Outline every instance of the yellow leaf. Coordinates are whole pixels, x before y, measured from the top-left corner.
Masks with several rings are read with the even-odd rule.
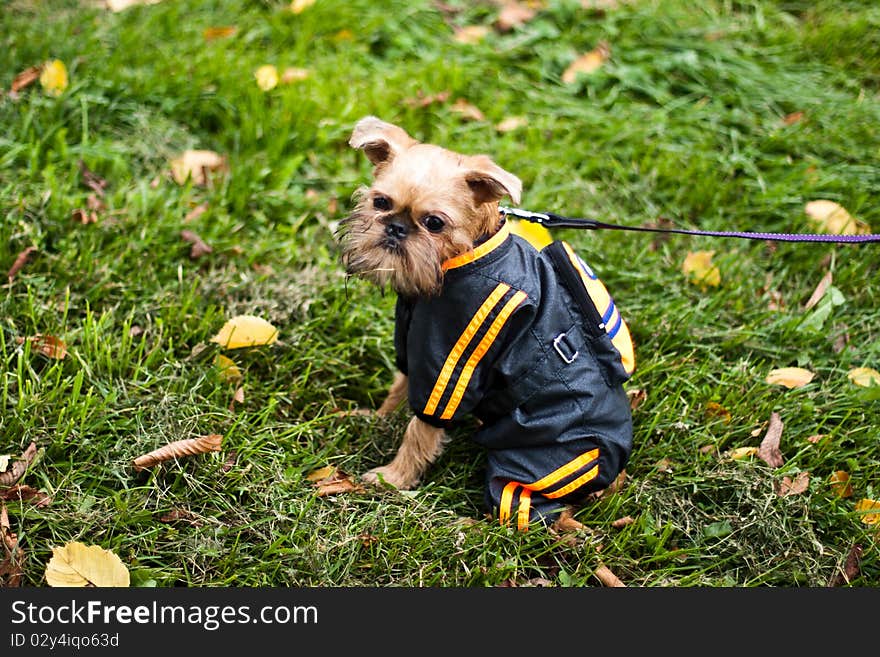
[[[861,522],[867,524],[876,524],[880,523],[880,501],[873,500],[865,498],[856,503],[855,510],[861,514]]]
[[[504,119],[495,126],[496,130],[501,133],[511,132],[520,128],[528,125],[528,120],[522,116],[512,116]]]
[[[470,45],[476,44],[480,42],[486,37],[489,32],[489,28],[482,25],[472,25],[470,26],[456,28],[454,38],[457,42]]]
[[[272,344],[277,341],[278,330],[269,322],[261,318],[250,315],[239,315],[227,321],[221,329],[211,340],[223,347],[229,349]]]
[[[508,219],[507,224],[513,234],[518,235],[527,241],[538,250],[540,250],[552,242],[553,238],[547,228],[537,223],[512,219]]]
[[[233,360],[221,354],[217,354],[215,360],[215,366],[217,366],[220,372],[220,377],[228,383],[236,383],[241,381],[243,376],[239,368]]]
[[[853,492],[852,486],[850,482],[850,475],[845,471],[835,471],[830,478],[830,484],[833,491],[836,495],[842,498],[847,498],[852,496]]]
[[[566,69],[562,75],[562,81],[567,84],[575,83],[579,74],[590,74],[600,69],[610,56],[610,46],[605,42],[601,42],[592,50],[583,54],[574,60]]]
[[[739,460],[747,458],[757,454],[759,448],[755,447],[741,447],[732,449],[728,452],[728,457],[735,460]]]
[[[315,482],[323,480],[331,476],[337,469],[333,466],[328,465],[313,471],[306,476],[307,481]]]
[[[819,230],[827,233],[847,235],[858,234],[870,234],[870,228],[866,223],[851,216],[845,208],[837,203],[829,200],[817,200],[806,203],[805,212],[817,225]]]
[[[682,268],[683,273],[688,276],[690,282],[700,285],[701,287],[710,286],[716,287],[720,285],[721,279],[720,271],[717,266],[713,265],[712,261],[715,251],[698,251],[688,253],[683,263]]]
[[[56,59],[46,63],[43,68],[39,78],[41,86],[48,94],[56,96],[60,95],[68,87],[68,75],[66,67],[62,61]]]
[[[292,0],[290,7],[290,11],[296,14],[300,14],[308,8],[315,4],[315,0]]]
[[[229,37],[235,34],[238,29],[234,26],[218,26],[216,27],[209,27],[203,30],[203,38],[207,41]]]
[[[97,545],[87,546],[79,542],[69,542],[65,546],[53,548],[53,555],[46,567],[45,574],[47,583],[53,587],[84,587],[90,584],[96,587],[128,587],[130,583],[129,571],[116,554]]]
[[[484,120],[485,118],[484,114],[475,106],[462,98],[458,98],[450,108],[450,110],[460,115],[467,120],[480,121]]]
[[[283,84],[289,84],[293,82],[305,80],[309,77],[310,71],[304,68],[288,67],[283,71],[280,81]]]
[[[178,184],[183,185],[188,179],[192,179],[193,184],[201,186],[206,185],[208,181],[208,172],[225,169],[225,158],[214,151],[206,150],[187,150],[179,157],[171,161],[172,176]]]
[[[770,370],[765,380],[768,384],[775,384],[782,385],[790,389],[803,387],[812,381],[815,375],[814,373],[803,368],[795,367],[788,367]]]
[[[880,372],[872,368],[863,367],[851,369],[847,376],[856,385],[866,387],[870,387],[873,385],[880,385]]]
[[[276,87],[279,81],[279,77],[277,69],[274,65],[262,65],[254,73],[259,88],[264,91],[268,91]]]

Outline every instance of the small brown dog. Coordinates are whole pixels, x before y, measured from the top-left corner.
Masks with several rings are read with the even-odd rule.
[[[398,372],[378,415],[388,415],[407,399],[413,412],[394,460],[365,474],[364,480],[412,489],[443,450],[447,428],[470,413],[481,422],[473,439],[488,450],[486,503],[504,524],[514,518],[520,530],[534,521],[554,521],[562,509],[609,485],[625,466],[632,448],[632,424],[629,404],[622,385],[634,369],[633,351],[628,329],[603,284],[565,242],[555,242],[540,251],[511,231],[497,204],[505,195],[518,204],[522,182],[485,155],[464,155],[413,139],[401,128],[368,115],[356,124],[348,144],[363,151],[374,166],[373,186],[356,191],[356,209],[340,224],[341,259],[348,273],[363,276],[380,286],[388,284],[398,293],[394,337]]]

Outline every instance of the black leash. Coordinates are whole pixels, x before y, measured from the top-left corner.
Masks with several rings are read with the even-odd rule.
[[[516,217],[548,227],[591,229],[589,230],[603,229],[639,232],[666,233],[701,236],[726,237],[768,241],[844,243],[857,243],[880,242],[880,234],[845,235],[753,232],[689,230],[685,229],[618,225],[585,218],[571,218],[551,213],[538,213],[525,210],[502,207],[498,208],[503,215]]]

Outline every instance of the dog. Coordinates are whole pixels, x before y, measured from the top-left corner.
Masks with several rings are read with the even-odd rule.
[[[377,415],[385,417],[407,400],[412,414],[393,460],[362,475],[365,482],[414,489],[446,445],[447,431],[469,415],[478,418],[473,440],[487,452],[485,500],[488,511],[502,523],[526,531],[532,523],[552,524],[563,511],[610,485],[626,465],[633,447],[632,411],[623,386],[636,363],[629,329],[604,285],[566,241],[554,241],[540,250],[515,232],[498,204],[505,196],[518,205],[523,182],[484,154],[467,155],[416,140],[400,127],[368,115],[355,124],[348,145],[363,152],[373,166],[373,182],[353,194],[354,209],[340,223],[337,235],[341,262],[347,273],[396,291],[394,339],[397,373]]]

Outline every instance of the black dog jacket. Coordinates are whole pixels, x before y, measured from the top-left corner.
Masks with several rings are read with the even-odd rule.
[[[430,425],[446,428],[471,413],[482,422],[473,439],[488,450],[486,503],[504,524],[515,518],[520,530],[536,519],[547,522],[556,518],[564,505],[608,486],[625,466],[632,448],[632,423],[630,405],[622,385],[634,369],[634,352],[628,328],[603,284],[566,242],[556,241],[539,251],[504,225],[499,232],[473,250],[443,263],[444,280],[441,292],[433,297],[397,298],[395,336],[396,365],[408,378],[408,399],[413,412]]]

